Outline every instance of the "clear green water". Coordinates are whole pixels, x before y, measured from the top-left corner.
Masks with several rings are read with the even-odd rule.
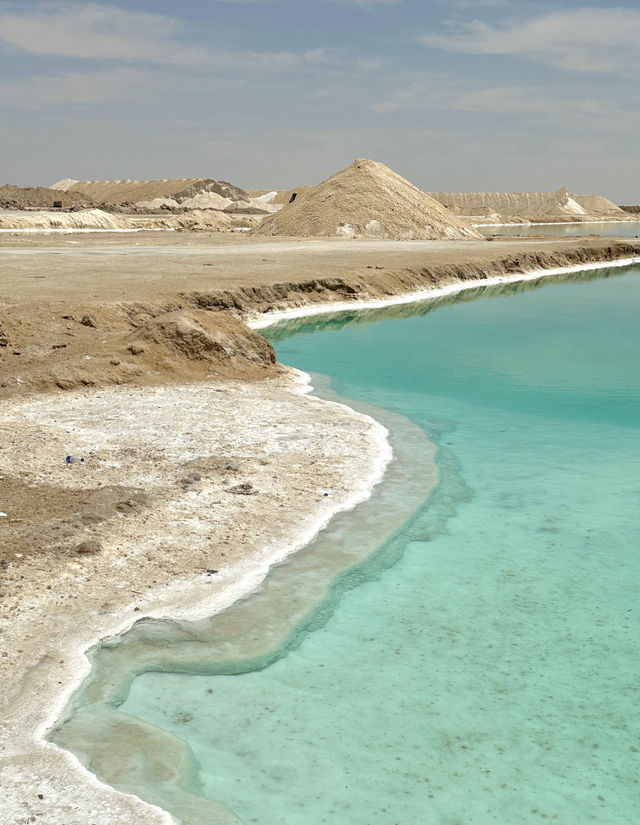
[[[521,226],[514,225],[508,226],[490,226],[478,227],[480,232],[486,235],[522,236],[524,237],[543,234],[564,237],[594,235],[613,237],[640,237],[640,221],[612,221],[608,222],[570,223]]]
[[[432,304],[298,322],[271,331],[281,361],[332,377],[332,387],[343,396],[397,412],[419,425],[439,447],[440,487],[391,542],[359,566],[355,580],[333,591],[314,622],[290,617],[291,628],[267,655],[245,655],[232,647],[240,632],[222,621],[209,662],[170,664],[173,647],[205,644],[169,626],[156,628],[146,663],[127,652],[126,639],[101,653],[103,673],[112,677],[110,705],[86,691],[74,718],[91,717],[79,736],[57,734],[92,766],[88,729],[103,741],[128,720],[139,719],[187,744],[189,768],[179,771],[189,792],[220,801],[242,822],[264,825],[411,825],[557,822],[614,824],[640,822],[640,728],[637,716],[640,650],[640,530],[637,512],[640,494],[640,269],[548,281],[543,288],[505,287]],[[272,624],[258,598],[245,602],[251,633]],[[192,825],[204,824],[179,796],[162,801]],[[367,518],[340,532],[345,546],[358,545]],[[148,789],[123,780],[119,786],[156,799]],[[296,577],[276,596],[284,603],[295,591]],[[394,499],[378,499],[377,511],[392,507]],[[119,667],[130,672],[118,685]],[[427,465],[415,459],[414,475]]]

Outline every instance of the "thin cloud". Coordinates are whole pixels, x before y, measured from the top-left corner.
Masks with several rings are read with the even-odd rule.
[[[198,63],[207,58],[205,50],[184,45],[181,41],[183,27],[177,20],[161,15],[131,11],[119,7],[94,3],[62,2],[40,3],[27,8],[6,3],[0,6],[0,41],[35,55],[53,55],[74,58],[107,59],[171,63]]]
[[[137,100],[144,94],[146,100],[153,94],[161,91],[152,74],[126,68],[119,68],[112,71],[89,72],[85,73],[72,72],[51,76],[34,76],[3,83],[0,87],[0,105],[31,110],[40,110],[61,105],[80,105]]]
[[[330,2],[339,3],[346,5],[356,5],[362,8],[373,8],[383,6],[390,6],[401,5],[405,0],[329,0]]]
[[[180,21],[161,15],[130,11],[116,6],[62,1],[41,4],[27,11],[5,3],[0,5],[0,41],[39,57],[52,56],[80,59],[104,59],[132,63],[150,63],[199,68],[222,66],[264,70],[289,68],[297,64],[314,63],[314,53],[298,54],[291,52],[231,52],[213,49],[205,49],[189,44],[184,26]]]
[[[425,34],[418,39],[425,45],[448,51],[472,54],[515,55],[531,59],[547,65],[577,72],[607,72],[636,70],[640,64],[638,45],[640,41],[640,12],[629,8],[584,8],[571,11],[544,14],[522,22],[514,22],[499,26],[492,26],[477,20],[465,24],[457,31],[447,35]]]
[[[0,41],[39,57],[55,56],[76,59],[114,60],[123,63],[140,63],[164,65],[179,65],[186,69],[232,68],[243,70],[276,71],[308,66],[336,66],[348,61],[348,56],[340,49],[318,47],[301,52],[275,51],[229,51],[214,48],[204,49],[188,43],[189,34],[181,22],[167,16],[131,11],[114,6],[56,0],[56,2],[40,3],[28,10],[0,2]]]
[[[437,112],[452,111],[495,115],[499,117],[518,119],[543,115],[553,117],[556,125],[561,122],[574,128],[608,131],[632,126],[636,129],[639,121],[636,97],[627,101],[628,105],[624,107],[611,100],[603,101],[594,96],[584,95],[580,96],[557,93],[542,86],[529,85],[497,86],[474,88],[469,84],[446,75],[436,75],[428,82],[410,84],[371,106],[372,110],[381,115],[403,111],[430,111]]]

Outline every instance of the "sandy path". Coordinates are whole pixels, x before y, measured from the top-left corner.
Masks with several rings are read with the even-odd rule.
[[[157,232],[128,236],[103,236],[96,234],[61,238],[8,236],[0,239],[0,305],[47,301],[56,302],[153,301],[193,290],[223,289],[241,286],[262,286],[295,280],[358,277],[372,268],[380,275],[386,270],[395,271],[464,264],[489,265],[499,257],[582,248],[602,249],[611,246],[611,239],[564,239],[484,241],[416,241],[320,240],[268,240],[236,235],[208,234],[182,234]]]

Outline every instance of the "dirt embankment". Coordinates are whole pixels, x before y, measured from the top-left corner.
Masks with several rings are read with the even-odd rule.
[[[553,268],[624,259],[640,255],[640,243],[614,242],[610,244],[572,245],[515,253],[496,250],[494,255],[460,262],[382,267],[370,265],[349,270],[333,277],[285,279],[212,288],[178,289],[170,296],[142,301],[105,301],[23,303],[0,306],[0,398],[52,390],[125,384],[134,385],[155,385],[198,381],[213,377],[257,379],[274,374],[278,369],[272,347],[259,335],[248,328],[244,322],[263,313],[271,313],[302,306],[387,299],[449,285]],[[283,264],[282,273],[291,269]]]
[[[36,309],[22,307],[0,312],[0,399],[28,393],[125,384],[152,385],[178,382],[182,383],[217,378],[238,378],[256,380],[273,374],[276,369],[273,349],[264,339],[231,314],[225,312],[213,313],[177,300],[158,304],[117,303],[100,306],[68,307],[64,310],[45,306]]]
[[[238,287],[233,289],[191,292],[183,296],[193,305],[210,309],[232,311],[247,319],[257,314],[282,311],[294,307],[317,304],[325,304],[385,299],[449,285],[548,269],[624,259],[640,255],[640,243],[614,243],[603,247],[573,247],[551,251],[529,252],[499,256],[487,261],[429,265],[419,268],[384,269],[370,266],[365,270],[342,277],[312,279],[301,281],[285,281],[262,286]]]

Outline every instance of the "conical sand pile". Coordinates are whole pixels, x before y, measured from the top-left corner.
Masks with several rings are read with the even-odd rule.
[[[574,196],[576,201],[589,213],[595,216],[601,215],[622,216],[624,219],[624,211],[618,206],[610,200],[603,196],[593,195],[581,195],[579,196]]]
[[[337,236],[400,239],[464,239],[480,237],[476,232],[432,198],[382,164],[361,158],[318,185],[307,189],[277,213],[265,218],[251,234],[260,235],[306,236],[332,237]]]

